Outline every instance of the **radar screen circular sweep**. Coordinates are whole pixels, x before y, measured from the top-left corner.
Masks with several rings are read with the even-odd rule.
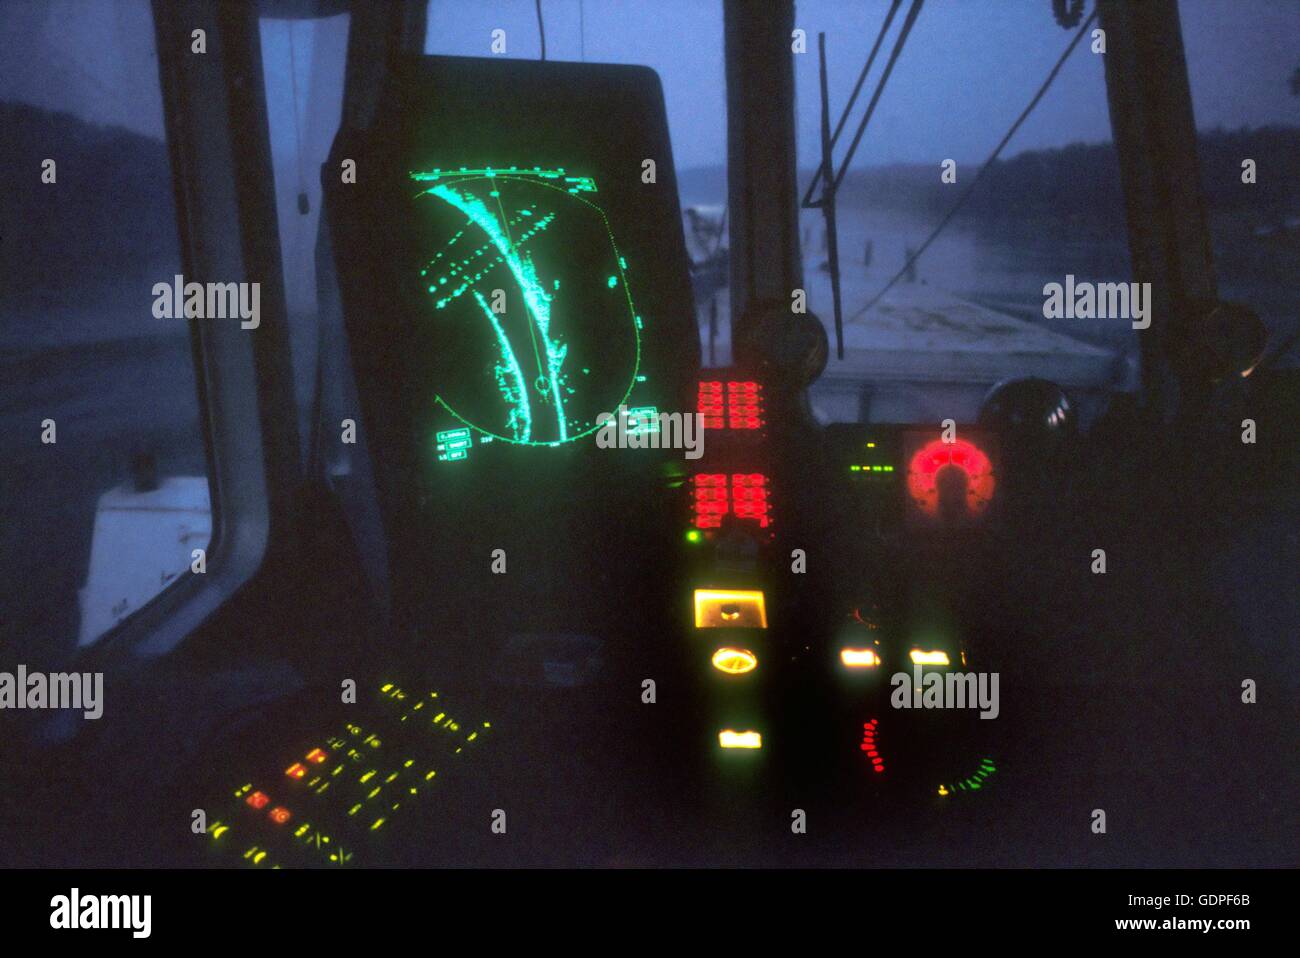
[[[616,411],[646,379],[641,371],[642,325],[627,284],[627,262],[618,249],[594,179],[557,169],[513,167],[417,171],[408,174],[421,190],[413,196],[419,212],[422,260],[413,276],[428,307],[419,320],[429,326],[419,340],[430,344],[434,398],[461,426],[480,434],[480,440],[531,446],[553,446],[578,440],[599,428],[598,415]]]

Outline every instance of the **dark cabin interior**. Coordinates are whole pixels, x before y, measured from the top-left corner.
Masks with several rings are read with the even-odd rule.
[[[140,3],[139,36],[155,57],[163,153],[144,150],[108,119],[82,153],[46,150],[78,112],[30,95],[1,102],[17,147],[6,165],[5,622],[0,670],[102,675],[102,716],[17,706],[0,711],[0,865],[11,868],[1257,868],[1294,866],[1300,369],[1295,352],[1296,114],[1257,139],[1264,196],[1281,211],[1249,244],[1220,244],[1211,194],[1247,188],[1229,136],[1200,135],[1186,48],[1197,0],[1027,5],[1014,15],[1042,21],[1047,63],[1065,54],[1092,63],[1106,152],[986,151],[1034,94],[1033,84],[997,104],[1000,121],[943,179],[945,154],[925,158],[929,239],[915,233],[902,249],[861,209],[884,208],[909,188],[900,167],[850,167],[890,140],[891,84],[906,84],[914,62],[961,56],[923,46],[925,29],[953,12],[911,0],[865,4],[871,30],[802,38],[803,4],[720,0],[710,53],[726,115],[714,117],[726,157],[714,211],[684,172],[680,87],[634,56],[622,63],[580,62],[563,37],[578,5],[543,4],[552,57],[538,58],[531,5],[473,51],[438,47],[440,24],[473,14],[440,1],[263,0]],[[1034,229],[1044,245],[1083,230],[1085,216],[1121,251],[1111,276],[1080,254],[1068,282],[1122,277],[1147,317],[1095,319],[1132,348],[1051,319],[1035,280],[1028,312],[946,287],[943,232],[953,201],[981,210],[980,188],[1018,182],[1045,218]],[[24,330],[52,328],[80,301],[113,310],[108,285],[129,286],[140,335],[39,347]],[[178,557],[139,602],[114,593],[156,524]],[[257,317],[207,315],[215,284],[257,284]],[[315,85],[289,94],[334,52],[337,98],[319,107]],[[1232,299],[1233,264],[1248,262],[1272,299]],[[151,205],[116,225],[95,213],[143,187]],[[310,64],[270,45],[319,21]],[[13,38],[47,36],[35,4],[3,21]],[[967,97],[1001,98],[992,85],[947,90],[953,125]],[[62,234],[77,236],[76,264],[44,257]],[[284,122],[317,143],[284,160]],[[181,316],[157,319],[175,277]],[[57,184],[41,185],[41,160],[60,157]],[[182,279],[208,285],[193,314]],[[1099,186],[1072,214],[1068,190]]]

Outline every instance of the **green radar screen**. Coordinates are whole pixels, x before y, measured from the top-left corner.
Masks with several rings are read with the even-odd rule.
[[[616,412],[644,379],[641,370],[642,323],[627,282],[628,264],[620,252],[593,178],[556,169],[512,168],[414,171],[408,176],[420,189],[415,195],[421,262],[412,270],[424,307],[419,313],[423,341],[432,344],[436,402],[462,424],[488,437],[520,445],[552,446],[581,439],[597,430],[599,414]]]

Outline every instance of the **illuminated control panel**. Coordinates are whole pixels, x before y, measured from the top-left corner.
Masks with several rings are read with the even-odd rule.
[[[888,518],[905,517],[912,531],[957,529],[977,526],[987,518],[998,494],[997,447],[995,436],[985,429],[960,427],[947,431],[935,426],[860,426],[853,424],[836,427],[837,465],[856,495],[862,498],[862,506]]]
[[[366,711],[365,723],[349,721],[313,742],[282,756],[278,771],[269,768],[233,784],[226,800],[207,806],[213,815],[200,838],[244,866],[265,868],[363,865],[377,838],[427,803],[441,783],[491,731],[491,724],[455,713],[437,691],[409,692],[392,683],[384,683],[377,692],[378,709]]]
[[[703,457],[696,465],[690,480],[691,498],[691,525],[688,542],[713,542],[717,531],[730,523],[760,542],[770,541],[774,515],[770,479],[765,448],[766,422],[763,387],[755,380],[714,370],[699,381],[697,388],[697,408],[707,435]]]
[[[736,370],[707,370],[697,385],[697,409],[707,434],[702,456],[689,479],[690,513],[687,541],[701,546],[693,599],[692,647],[712,685],[714,746],[724,754],[753,755],[763,751],[763,729],[754,727],[754,702],[773,661],[768,654],[768,611],[759,554],[773,539],[774,512],[767,444],[767,422],[763,384]]]

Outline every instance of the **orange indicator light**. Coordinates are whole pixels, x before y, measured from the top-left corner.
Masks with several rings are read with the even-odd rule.
[[[268,816],[276,825],[282,825],[288,822],[292,818],[292,813],[287,809],[281,806],[277,806],[269,812]]]
[[[255,809],[261,810],[268,804],[270,800],[268,796],[260,791],[255,791],[245,799],[247,805]]]
[[[301,779],[305,777],[307,769],[302,763],[296,762],[285,771],[286,776],[295,779]]]
[[[321,764],[325,762],[328,754],[321,748],[313,748],[306,756],[307,760],[316,764]]]

